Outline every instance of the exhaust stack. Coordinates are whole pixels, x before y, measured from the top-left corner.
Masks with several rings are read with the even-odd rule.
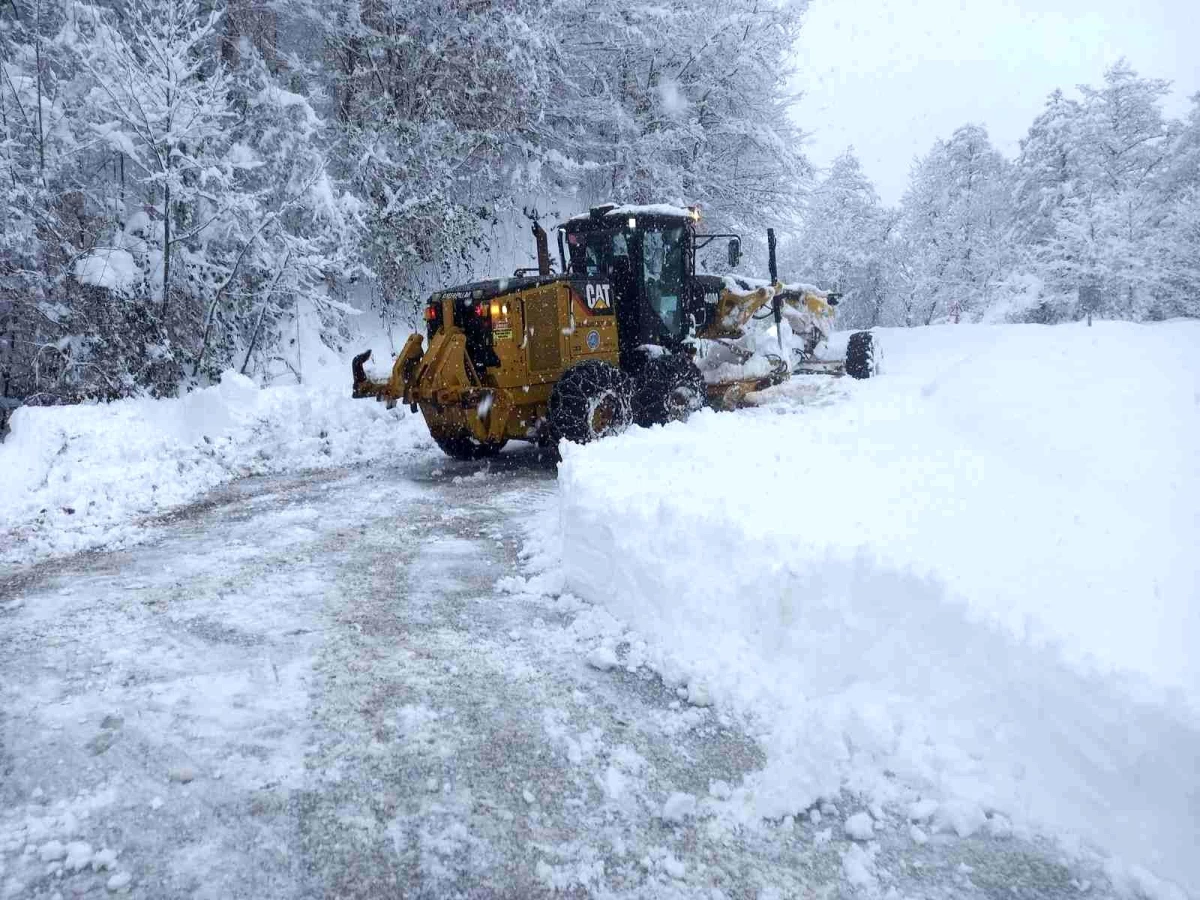
[[[768,240],[768,261],[770,277],[773,291],[779,282],[777,268],[776,243],[776,236],[774,228],[768,228],[767,232]],[[782,318],[782,291],[776,290],[772,300],[772,310],[778,345],[782,355],[784,351],[781,326]]]
[[[769,260],[768,258],[769,273],[772,284],[778,282],[776,249],[776,237],[774,228],[767,228]]]
[[[551,265],[548,244],[548,239],[547,234],[536,220],[532,224],[532,231],[535,238],[537,249],[538,272],[540,276],[546,276],[551,274]]]

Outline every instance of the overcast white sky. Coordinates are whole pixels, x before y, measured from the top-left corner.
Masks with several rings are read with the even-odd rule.
[[[799,87],[805,95],[795,108],[795,119],[813,136],[806,148],[811,161],[823,167],[851,144],[886,203],[896,203],[904,191],[912,160],[966,121],[985,124],[996,146],[1010,158],[1048,95],[1057,86],[1073,94],[1078,83],[1100,84],[1104,70],[1124,54],[1139,73],[1176,82],[1168,113],[1181,116],[1188,107],[1186,98],[1200,89],[1200,9],[1194,0],[927,0],[811,0],[798,48]]]

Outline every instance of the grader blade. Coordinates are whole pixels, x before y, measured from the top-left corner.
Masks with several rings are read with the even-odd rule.
[[[807,374],[826,375],[836,377],[840,377],[845,374],[845,360],[831,360],[809,359],[797,362],[791,371],[795,374]]]

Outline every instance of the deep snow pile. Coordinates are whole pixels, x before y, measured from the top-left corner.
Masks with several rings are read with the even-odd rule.
[[[623,646],[697,699],[748,715],[761,731],[768,767],[730,797],[749,817],[792,815],[845,786],[889,803],[917,787],[933,804],[935,825],[964,834],[1000,821],[1078,838],[1113,855],[1111,873],[1153,894],[1173,896],[1139,865],[1200,893],[1200,860],[1193,854],[1200,786],[1200,610],[1195,547],[1200,546],[1200,362],[1200,322],[1152,325],[944,327],[885,332],[886,376],[866,382],[802,380],[767,393],[763,407],[732,414],[702,412],[686,424],[630,432],[619,438],[563,451],[559,529],[563,588],[598,605],[597,645]]]
[[[390,460],[434,447],[421,418],[402,408],[387,410],[382,403],[350,400],[348,365],[342,380],[308,386],[258,388],[251,380],[229,371],[218,385],[169,400],[134,399],[105,404],[20,409],[13,415],[11,434],[0,447],[0,570],[49,556],[132,539],[144,533],[136,519],[186,503],[218,484],[245,475],[332,467],[370,460]]]

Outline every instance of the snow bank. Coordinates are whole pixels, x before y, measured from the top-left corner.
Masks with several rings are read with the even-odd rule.
[[[763,407],[734,414],[700,413],[687,424],[642,430],[586,447],[566,446],[560,473],[564,588],[602,606],[636,634],[625,636],[669,682],[702,684],[718,706],[748,714],[761,730],[768,767],[735,798],[758,817],[793,814],[844,786],[892,802],[916,790],[941,804],[933,826],[967,834],[993,820],[1070,834],[1200,892],[1200,860],[1193,851],[1200,783],[1200,608],[1195,547],[1200,546],[1200,322],[1151,325],[945,327],[883,332],[889,374],[869,382],[836,382],[839,404],[801,404],[795,382],[765,394]]]
[[[348,366],[342,384],[261,388],[245,377],[229,371],[219,385],[170,400],[133,399],[106,404],[18,409],[11,420],[11,434],[0,447],[0,533],[0,569],[124,539],[138,532],[133,520],[186,503],[217,484],[245,475],[333,467],[369,460],[389,460],[434,448],[420,416],[370,401],[349,399]]]

